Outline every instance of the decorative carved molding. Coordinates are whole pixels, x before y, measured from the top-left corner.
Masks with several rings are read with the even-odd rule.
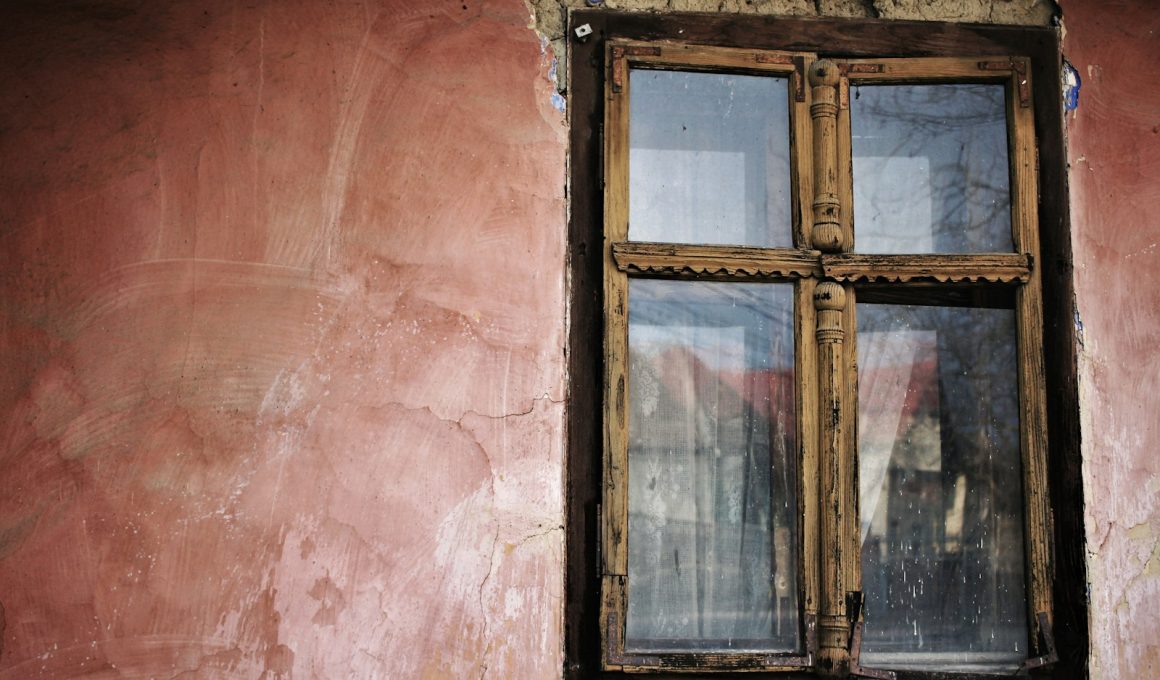
[[[819,427],[819,455],[820,489],[819,506],[821,529],[820,563],[821,603],[818,619],[819,633],[818,670],[823,676],[845,678],[849,671],[847,604],[844,598],[848,572],[857,563],[858,555],[846,555],[841,548],[844,524],[851,521],[848,499],[852,498],[850,467],[852,458],[845,449],[845,425],[849,419],[844,415],[846,386],[843,369],[845,332],[843,321],[847,300],[846,289],[838,282],[827,280],[818,283],[814,290],[813,301],[816,311],[817,379],[820,410]]]
[[[720,246],[689,245],[639,242],[619,242],[612,245],[613,258],[619,271],[631,273],[642,273],[677,276],[686,275],[699,275],[738,278],[799,278],[811,276],[820,276],[819,253],[811,251]]]
[[[813,214],[811,242],[815,249],[825,252],[841,252],[845,246],[841,224],[836,172],[837,160],[837,148],[836,125],[838,107],[837,98],[837,87],[840,78],[838,66],[830,60],[818,60],[811,65],[809,71],[812,99],[810,110],[813,128],[814,198],[812,204]]]

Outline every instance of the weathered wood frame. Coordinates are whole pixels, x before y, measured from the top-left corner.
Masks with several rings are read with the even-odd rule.
[[[1029,64],[1025,57],[1014,56],[1006,58],[851,59],[839,61],[839,162],[844,176],[852,178],[849,89],[852,84],[991,82],[1005,85],[1013,254],[986,253],[948,256],[880,255],[851,255],[823,257],[823,273],[843,281],[894,282],[901,293],[909,282],[983,282],[1014,285],[1018,365],[1021,459],[1023,475],[1025,570],[1027,593],[1028,648],[1038,651],[1025,662],[1025,669],[1042,667],[1058,660],[1052,632],[1051,559],[1052,530],[1047,471],[1047,426],[1044,384],[1042,285],[1040,271],[1033,265],[1040,258],[1037,204],[1038,170]],[[856,243],[856,216],[853,212],[852,180],[844,183],[841,204],[848,243]],[[922,288],[914,289],[916,302],[922,300]]]
[[[1010,254],[992,263],[996,270],[981,278],[947,275],[945,285],[923,274],[926,265],[896,271],[889,261],[857,262],[858,255],[837,253],[823,256],[829,277],[856,285],[860,293],[880,298],[908,280],[910,289],[928,288],[935,303],[950,284],[958,294],[992,296],[997,286],[978,281],[996,279],[1001,292],[1035,276],[1050,283],[1040,301],[1046,321],[1039,330],[1046,353],[1046,397],[1047,469],[1054,512],[1055,558],[1048,571],[1061,662],[1046,669],[1031,669],[1031,674],[1060,679],[1085,678],[1087,650],[1082,541],[1082,499],[1074,354],[1077,341],[1071,311],[1070,247],[1062,146],[1062,116],[1058,106],[1058,35],[1050,29],[897,22],[783,19],[716,15],[638,15],[600,10],[581,10],[571,14],[571,26],[590,26],[593,38],[570,43],[571,193],[569,366],[571,375],[568,433],[567,634],[565,676],[570,677],[620,677],[623,671],[601,670],[600,598],[598,509],[601,472],[599,415],[602,371],[588,370],[601,366],[602,298],[600,291],[608,254],[601,246],[603,197],[592,189],[600,187],[601,150],[597,134],[605,108],[603,89],[608,64],[605,47],[610,39],[626,38],[645,43],[678,38],[691,44],[811,51],[833,50],[848,55],[872,57],[883,53],[918,58],[953,54],[990,62],[989,70],[1015,52],[1030,55],[1025,89],[1036,107],[1023,112],[1033,120],[1043,162],[1037,195],[1028,195],[1032,208],[1039,207],[1043,256],[1019,261],[1023,253]],[[634,275],[709,276],[715,253],[692,269],[665,259],[664,243],[658,252],[621,253],[616,267]],[[744,270],[749,253],[733,253],[711,276],[731,280],[800,275],[798,305],[805,317],[810,296],[801,293],[819,274]],[[964,675],[898,672],[898,678],[960,678]],[[1019,334],[1020,349],[1037,346],[1026,332]],[[633,269],[637,257],[652,258],[647,268]],[[809,268],[809,262],[795,261],[796,269]],[[655,677],[667,675],[663,669],[652,668]]]
[[[604,300],[604,490],[601,506],[601,622],[605,668],[619,670],[799,670],[812,667],[815,638],[813,608],[818,588],[810,556],[815,555],[816,512],[802,514],[798,538],[802,553],[796,557],[799,598],[805,609],[798,618],[803,648],[794,654],[713,653],[626,654],[624,636],[627,608],[628,570],[628,462],[627,458],[628,404],[628,274],[668,277],[789,281],[817,274],[817,258],[803,250],[808,234],[801,206],[812,200],[812,181],[801,169],[810,167],[809,149],[799,141],[808,138],[808,95],[805,85],[806,69],[813,55],[771,51],[709,48],[679,44],[610,41],[606,47],[604,171]],[[790,167],[793,241],[796,248],[749,248],[628,242],[628,161],[630,70],[634,68],[659,68],[773,75],[786,78],[789,91]],[[796,390],[799,430],[799,496],[816,497],[813,445],[810,422],[816,412],[811,399],[813,366],[807,363],[810,351],[803,352],[805,324],[795,321]],[[803,286],[795,286],[795,309],[802,309]]]

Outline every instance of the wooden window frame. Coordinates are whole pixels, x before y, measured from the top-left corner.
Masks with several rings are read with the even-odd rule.
[[[1020,362],[1021,449],[1023,453],[1029,620],[1038,651],[1026,667],[1031,673],[1057,678],[1086,677],[1086,613],[1082,598],[1082,552],[1073,555],[1080,502],[1074,390],[1074,333],[1044,341],[1044,333],[1071,327],[1058,316],[1071,302],[1061,167],[1048,167],[1036,181],[1038,153],[1057,161],[1062,156],[1057,92],[1038,81],[1058,73],[1058,43],[1054,31],[908,23],[634,15],[600,11],[573,12],[571,24],[593,28],[589,41],[572,43],[571,284],[568,552],[567,676],[612,677],[636,671],[664,672],[737,670],[775,672],[780,677],[853,674],[866,677],[971,678],[969,674],[872,671],[859,664],[860,621],[846,594],[858,590],[859,552],[852,521],[818,512],[820,495],[851,492],[854,481],[854,381],[832,378],[853,374],[856,285],[872,292],[876,283],[920,282],[936,291],[949,282],[981,282],[1014,288]],[[800,436],[800,560],[803,655],[680,654],[630,655],[623,651],[627,528],[625,378],[628,276],[795,282],[799,432],[819,431],[820,437]],[[776,73],[791,78],[791,137],[813,143],[793,145],[794,250],[628,242],[626,230],[627,98],[620,95],[631,66]],[[1007,83],[1014,251],[1010,254],[890,256],[849,254],[852,243],[848,84],[872,81],[983,81]],[[843,415],[832,429],[816,420],[819,402],[831,404]],[[840,306],[813,299],[818,290],[847,300]],[[806,70],[819,53],[828,61],[808,76]],[[817,544],[818,537],[844,546],[837,553]],[[827,341],[814,340],[820,326],[828,326]],[[1046,299],[1041,293],[1044,277],[1051,282]],[[1056,359],[1045,367],[1044,352]],[[1054,659],[1057,643],[1064,659]]]

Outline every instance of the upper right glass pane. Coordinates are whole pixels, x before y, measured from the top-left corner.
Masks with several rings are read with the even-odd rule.
[[[855,251],[878,254],[1004,252],[1012,251],[1005,87],[1001,84],[850,85],[850,106],[852,141]]]

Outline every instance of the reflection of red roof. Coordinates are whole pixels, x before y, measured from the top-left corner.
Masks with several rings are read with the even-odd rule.
[[[782,414],[783,423],[787,415],[793,423],[795,412],[794,369],[719,370],[706,365],[690,347],[676,346],[667,349],[651,360],[650,364],[668,399],[683,410],[691,410],[697,405],[716,404],[719,411],[740,413],[743,406],[759,413]]]
[[[874,418],[889,411],[900,416],[897,432],[888,433],[893,436],[901,436],[909,429],[916,415],[923,412],[938,414],[940,394],[939,390],[937,353],[933,347],[923,347],[911,361],[906,363],[892,363],[875,366],[871,361],[859,366],[859,408],[866,417]]]
[[[673,345],[651,359],[650,365],[668,400],[681,410],[690,411],[698,405],[716,404],[718,412],[726,413],[752,409],[759,413],[777,414],[795,420],[794,369],[719,370],[707,365],[691,347]],[[859,376],[862,388],[870,391],[859,395],[860,408],[870,407],[864,400],[873,395],[873,386],[878,379],[894,383],[904,381],[898,387],[905,390],[901,405],[896,398],[875,405],[881,409],[902,409],[898,432],[906,432],[916,414],[926,411],[938,413],[939,395],[937,354],[933,347],[919,352],[911,363],[860,367]]]

